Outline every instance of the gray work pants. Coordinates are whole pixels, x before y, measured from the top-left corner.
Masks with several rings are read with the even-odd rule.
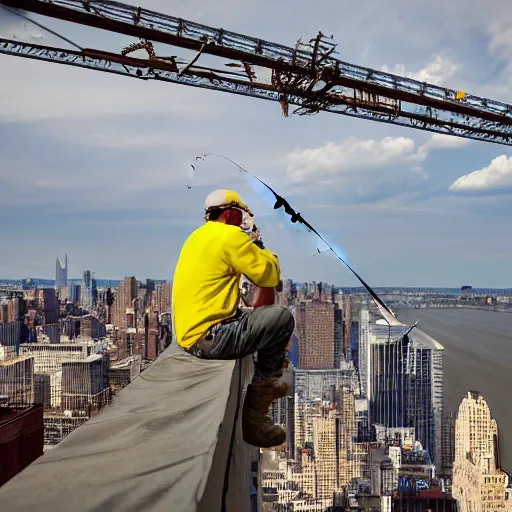
[[[255,362],[255,379],[267,379],[280,373],[286,357],[286,347],[294,331],[295,321],[291,311],[284,307],[273,305],[245,311],[240,310],[235,318],[216,325],[205,336],[186,351],[202,359],[217,359],[226,360],[242,358],[251,354],[258,353]]]

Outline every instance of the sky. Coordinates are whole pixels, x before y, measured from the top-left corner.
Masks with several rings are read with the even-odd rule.
[[[0,278],[55,277],[55,258],[68,252],[71,278],[88,268],[100,278],[119,279],[133,274],[139,278],[171,279],[180,249],[188,234],[203,222],[203,200],[212,189],[229,187],[239,191],[252,208],[266,245],[280,256],[283,275],[298,281],[323,280],[345,287],[357,284],[340,262],[321,248],[312,235],[289,225],[235,170],[220,158],[208,158],[190,179],[190,166],[198,154],[224,154],[266,181],[343,253],[350,265],[373,286],[512,287],[512,151],[506,146],[454,138],[331,114],[284,118],[276,103],[173,84],[140,81],[71,67],[0,55],[0,202],[3,214],[0,265]],[[325,0],[316,9],[313,2],[274,3],[269,0],[188,0],[141,0],[140,5],[163,13],[291,46],[300,38],[308,40],[320,31],[334,35],[340,60],[415,78],[512,104],[512,11],[505,0],[482,3],[478,0],[380,1]],[[133,39],[42,18],[37,19],[83,46],[118,51]],[[0,16],[0,36],[51,45],[57,43],[55,37],[3,11]],[[188,55],[178,49],[170,49],[172,55]]]

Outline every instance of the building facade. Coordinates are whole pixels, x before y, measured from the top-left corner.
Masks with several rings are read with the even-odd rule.
[[[335,361],[335,304],[331,302],[307,301],[303,301],[298,304],[296,311],[296,317],[298,337],[298,369],[332,369],[336,368]]]
[[[405,326],[372,325],[371,329],[369,394],[370,416],[370,424],[384,425],[386,427],[415,427],[416,437],[423,445],[433,461],[440,465],[442,461],[443,382],[443,346],[435,340],[418,329],[411,330]]]
[[[509,483],[509,476],[499,466],[498,435],[498,428],[496,420],[492,418],[490,410],[485,400],[478,392],[470,391],[460,404],[455,425],[455,458],[453,466],[453,474],[452,493],[459,503],[461,512],[489,512],[508,511],[512,510],[512,501],[507,490]]]
[[[55,290],[59,293],[62,288],[67,287],[68,283],[68,257],[66,253],[65,258],[64,266],[61,265],[59,258],[56,259],[56,269],[55,286]]]

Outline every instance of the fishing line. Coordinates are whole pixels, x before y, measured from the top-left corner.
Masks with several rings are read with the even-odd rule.
[[[298,223],[304,226],[310,232],[316,235],[327,247],[330,252],[349,269],[371,296],[382,314],[388,325],[401,325],[393,313],[377,294],[320,233],[298,212],[293,209],[285,198],[281,196],[274,190],[257,176],[244,168],[234,161],[226,156],[214,154],[207,154],[198,156],[194,160],[206,162],[207,157],[216,157],[226,160],[239,169],[239,171],[255,179],[260,187],[262,186],[273,194],[275,201],[273,207],[276,211],[283,207],[285,213],[290,216],[290,220],[293,224]],[[195,174],[196,169],[194,165],[189,164]]]

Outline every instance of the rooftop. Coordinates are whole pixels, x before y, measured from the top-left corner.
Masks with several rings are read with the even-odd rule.
[[[417,328],[414,328],[409,335],[410,339],[415,343],[434,350],[444,350],[444,346],[433,338]]]

